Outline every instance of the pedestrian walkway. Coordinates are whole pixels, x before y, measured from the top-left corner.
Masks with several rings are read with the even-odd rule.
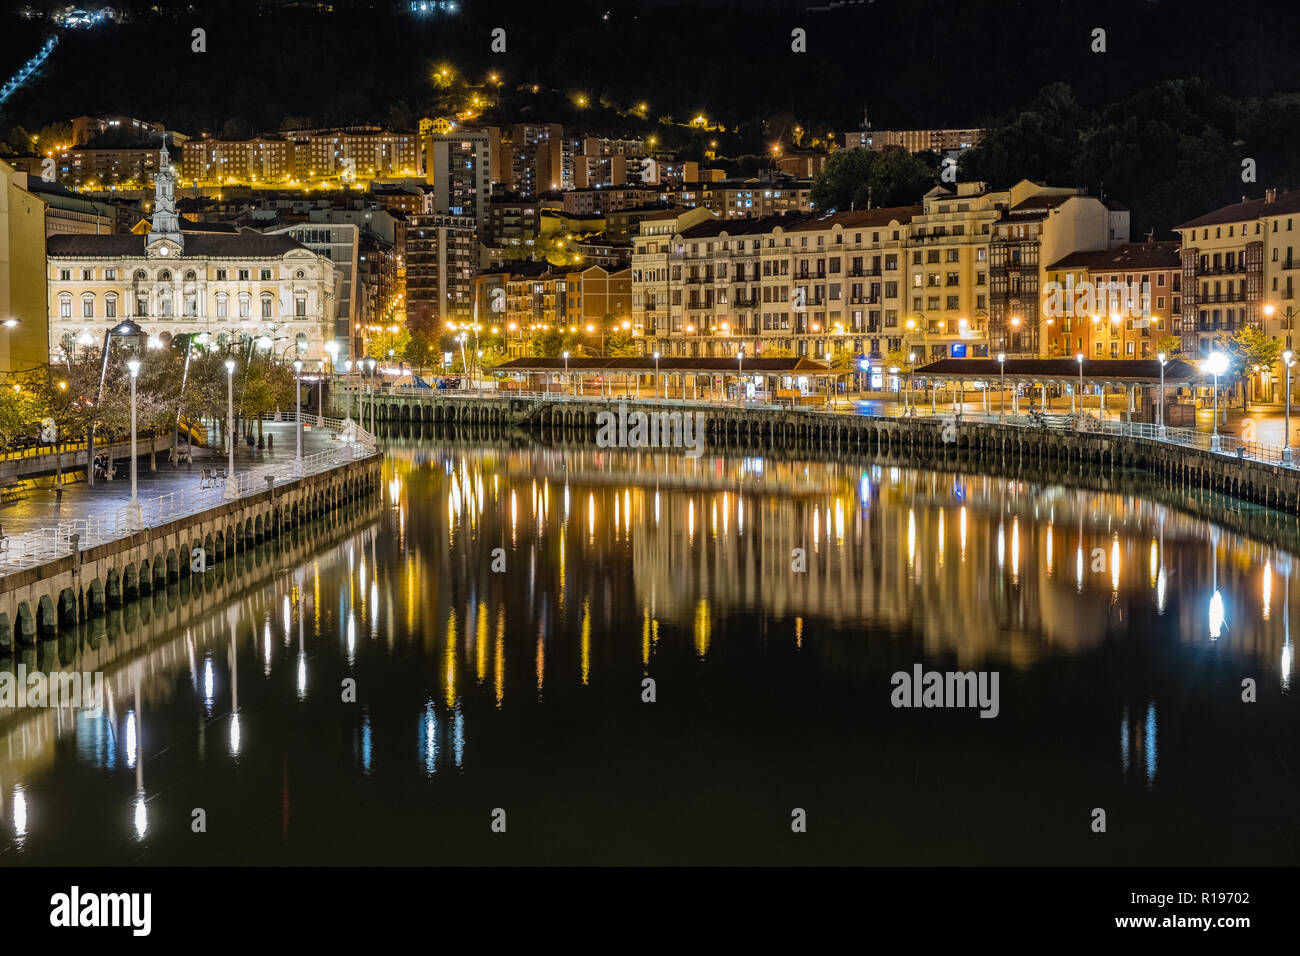
[[[0,504],[0,532],[7,536],[52,526],[59,522],[116,510],[130,504],[130,458],[118,458],[115,463],[115,478],[109,482],[98,478],[92,487],[78,474],[78,481],[64,485],[61,496],[52,486],[52,477],[41,479],[19,499]],[[212,449],[195,447],[193,463],[174,465],[161,458],[155,471],[150,470],[147,458],[139,461],[137,478],[138,498],[142,501],[177,492],[199,490],[202,470],[218,470],[220,479],[225,477],[227,458],[218,445]],[[272,441],[272,447],[250,449],[243,441],[236,447],[235,466],[236,474],[261,466],[291,463],[295,456],[294,424],[290,422],[274,423],[263,423],[263,435]],[[335,448],[339,441],[327,427],[304,427],[302,456],[307,457]],[[313,420],[304,414],[305,425]]]

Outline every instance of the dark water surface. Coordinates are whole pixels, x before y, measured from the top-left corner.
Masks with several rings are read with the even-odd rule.
[[[45,642],[2,666],[105,672],[102,709],[6,709],[0,719],[0,863],[27,863],[945,863],[1294,864],[1300,860],[1300,713],[1294,688],[1292,555],[1146,500],[990,478],[854,464],[437,445],[390,449],[382,504],[94,622],[77,638]],[[983,720],[977,708],[894,708],[891,674],[923,669],[998,672],[998,716]],[[794,810],[806,812],[807,833],[791,832]],[[1094,808],[1106,811],[1106,833],[1092,832]],[[653,678],[655,702],[643,702],[645,677]],[[1257,701],[1241,700],[1249,678]],[[492,832],[499,808],[507,832]]]

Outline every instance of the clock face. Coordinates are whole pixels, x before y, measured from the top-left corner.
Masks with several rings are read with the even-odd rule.
[[[170,254],[170,250],[167,246],[162,246],[159,251],[159,255],[166,256]]]

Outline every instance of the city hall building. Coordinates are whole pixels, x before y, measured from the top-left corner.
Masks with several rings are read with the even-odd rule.
[[[176,173],[163,149],[156,179],[154,210],[148,234],[50,236],[47,247],[50,355],[56,362],[79,347],[102,344],[106,332],[129,318],[165,345],[178,333],[208,333],[217,345],[241,343],[266,336],[277,353],[306,360],[326,357],[325,344],[335,338],[336,270],[331,262],[289,235],[183,230],[175,209],[174,188]]]

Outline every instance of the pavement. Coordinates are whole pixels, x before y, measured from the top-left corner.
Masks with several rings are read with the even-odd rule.
[[[61,496],[53,488],[53,475],[26,480],[27,489],[0,504],[0,535],[11,535],[50,526],[61,520],[112,511],[130,503],[129,457],[117,458],[115,477],[110,481],[97,480],[93,486],[86,482],[82,470],[66,476]],[[141,500],[199,487],[201,469],[217,469],[224,475],[228,459],[219,448],[196,447],[192,464],[170,465],[162,455],[154,472],[150,470],[146,459],[141,459],[138,466],[137,493]],[[244,467],[287,462],[295,457],[294,423],[268,423],[263,424],[264,436],[273,439],[273,447],[251,450],[242,442],[236,447],[235,466],[237,473]],[[330,449],[336,442],[327,428],[303,429],[303,457]]]

